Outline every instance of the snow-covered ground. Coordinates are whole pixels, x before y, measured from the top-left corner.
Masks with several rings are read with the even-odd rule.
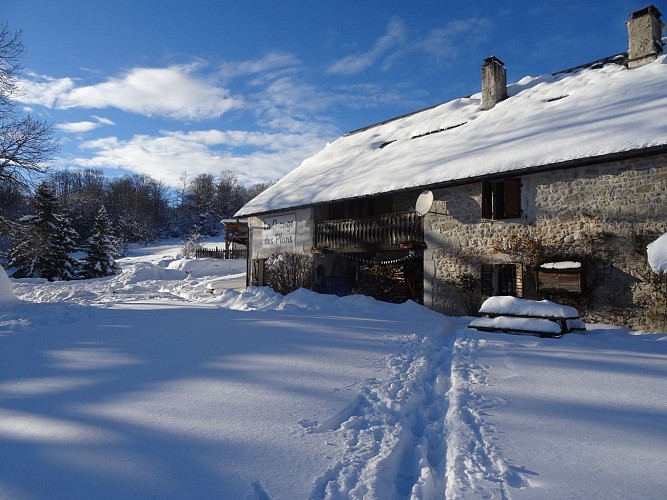
[[[392,305],[357,296],[338,298],[301,290],[284,297],[264,288],[207,290],[207,284],[244,271],[244,261],[176,261],[177,245],[133,249],[119,276],[81,282],[46,283],[40,280],[0,280],[0,387],[0,498],[222,498],[237,499],[378,498],[584,498],[589,499],[664,498],[667,485],[667,336],[589,324],[589,332],[552,339],[476,332],[465,328],[471,318],[448,318],[411,303]],[[21,301],[16,305],[7,285]]]

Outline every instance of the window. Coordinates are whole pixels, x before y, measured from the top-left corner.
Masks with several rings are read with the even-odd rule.
[[[512,264],[505,264],[493,265],[483,264],[481,267],[481,282],[482,294],[488,297],[498,295],[508,295],[520,297],[523,296],[523,270],[520,265]]]
[[[537,272],[538,282],[538,290],[545,292],[583,293],[583,267],[581,262],[573,261],[559,261],[540,264]]]
[[[517,178],[513,178],[499,181],[482,181],[482,218],[489,219],[496,219],[517,218],[521,216],[521,180]]]
[[[387,214],[393,212],[393,199],[391,195],[381,195],[381,196],[336,202],[327,206],[326,220],[335,220],[353,218],[361,218],[371,216]]]

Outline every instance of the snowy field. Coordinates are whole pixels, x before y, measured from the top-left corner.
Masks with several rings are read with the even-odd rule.
[[[119,276],[81,282],[46,283],[40,280],[0,280],[0,499],[167,498],[278,499],[411,498],[422,499],[495,498],[660,499],[667,495],[667,334],[649,334],[601,325],[588,325],[589,332],[552,339],[476,332],[465,327],[471,318],[448,318],[411,303],[392,305],[357,296],[340,298],[299,291],[284,297],[264,288],[241,288],[245,261],[177,260],[178,244],[134,249]],[[229,280],[229,289],[209,293],[208,283]],[[11,287],[21,302],[14,302],[6,287]]]

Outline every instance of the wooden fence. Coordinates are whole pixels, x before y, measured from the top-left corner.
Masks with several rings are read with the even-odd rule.
[[[196,258],[205,258],[228,259],[245,259],[247,256],[247,248],[237,248],[227,249],[215,247],[214,249],[202,249],[196,250],[195,255]]]

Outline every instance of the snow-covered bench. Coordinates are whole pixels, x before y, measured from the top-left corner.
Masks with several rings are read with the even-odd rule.
[[[578,310],[572,307],[558,304],[546,300],[536,301],[507,296],[495,296],[488,299],[483,303],[479,311],[485,317],[475,318],[468,327],[482,331],[529,334],[538,335],[542,337],[551,336],[559,336],[569,332],[585,330],[585,325],[579,318]]]

